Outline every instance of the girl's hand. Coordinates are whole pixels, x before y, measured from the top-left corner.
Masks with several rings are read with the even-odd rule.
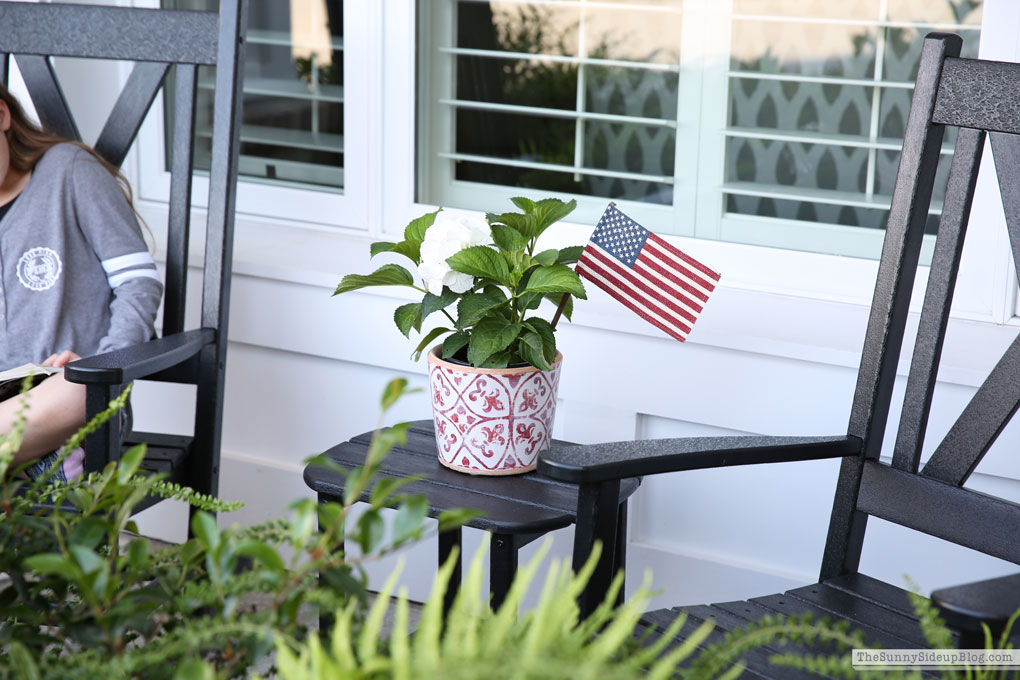
[[[52,355],[42,362],[42,366],[52,366],[60,368],[71,362],[76,361],[83,358],[68,349],[63,351]]]

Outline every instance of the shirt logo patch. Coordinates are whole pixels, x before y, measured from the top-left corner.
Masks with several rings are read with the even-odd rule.
[[[61,260],[54,250],[44,247],[37,247],[29,250],[22,255],[18,262],[17,273],[19,281],[27,288],[34,291],[41,291],[51,288],[57,281],[62,270]]]

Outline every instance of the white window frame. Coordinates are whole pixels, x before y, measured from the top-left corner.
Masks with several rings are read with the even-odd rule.
[[[872,259],[784,249],[782,243],[800,242],[831,250],[831,238],[838,238],[843,251],[859,256],[879,253],[884,231],[768,219],[769,240],[756,243],[750,232],[761,227],[766,218],[726,214],[723,207],[724,155],[727,99],[725,83],[729,68],[728,49],[723,60],[716,52],[716,45],[728,43],[732,0],[687,0],[682,27],[681,87],[702,92],[700,110],[686,113],[693,119],[718,120],[713,132],[680,123],[676,146],[689,156],[697,155],[703,176],[693,201],[687,196],[684,201],[695,206],[693,219],[688,218],[685,210],[629,202],[622,208],[647,226],[664,223],[675,233],[662,235],[723,272],[723,285],[752,293],[772,293],[789,297],[855,304],[869,304],[878,263]],[[1005,240],[998,200],[975,202],[968,253],[981,250],[995,263],[970,270],[966,257],[953,308],[955,317],[1005,324],[1020,309],[1009,283],[1015,280]],[[1000,53],[1016,26],[996,22],[1011,10],[1003,0],[986,0],[982,29],[981,56]],[[509,195],[544,196],[550,193],[451,180],[448,169],[428,170],[438,175],[435,181],[448,181],[454,197],[466,191],[492,201],[490,211],[498,209]],[[559,242],[584,243],[595,220],[581,209],[571,216],[582,224],[554,226],[550,238]],[[418,107],[426,107],[431,87],[443,89],[442,68],[419,73],[420,80]],[[988,153],[978,191],[997,191]],[[681,173],[694,165],[677,159],[675,188],[695,179]],[[431,206],[411,203],[414,208],[405,215],[408,219]],[[419,31],[418,38],[442,41],[445,37]],[[409,17],[414,12],[414,2],[400,0]],[[429,154],[432,140],[425,140],[420,155]],[[913,298],[919,307],[923,280]],[[927,237],[924,251],[930,252],[934,241]],[[435,25],[436,16],[423,18]],[[401,36],[406,40],[406,25]]]

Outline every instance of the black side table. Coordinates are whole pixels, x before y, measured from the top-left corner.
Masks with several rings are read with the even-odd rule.
[[[511,476],[474,476],[450,470],[439,463],[432,421],[417,421],[410,427],[406,446],[393,449],[383,461],[380,475],[394,477],[420,475],[424,478],[404,487],[406,493],[424,495],[428,500],[430,517],[436,517],[445,510],[464,508],[482,511],[484,515],[471,520],[467,526],[491,532],[490,575],[491,603],[494,609],[504,601],[517,569],[519,549],[547,532],[568,526],[576,520],[578,486],[542,477],[535,472]],[[345,479],[341,474],[319,466],[307,466],[304,471],[304,480],[317,494],[320,502],[342,502]],[[324,454],[340,466],[351,469],[364,463],[372,433],[368,432],[330,449]],[[618,569],[624,567],[627,501],[639,485],[640,479],[628,479],[621,484],[619,533],[615,552],[619,559]],[[455,546],[461,547],[462,531],[458,529],[439,534],[439,565],[446,560]],[[444,604],[448,609],[461,583],[461,563],[455,566]],[[368,501],[367,491],[359,500]]]

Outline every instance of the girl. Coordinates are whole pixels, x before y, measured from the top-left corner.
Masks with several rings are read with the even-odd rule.
[[[119,171],[82,144],[68,142],[36,127],[5,88],[0,86],[0,237],[0,371],[31,362],[62,367],[71,361],[146,341],[150,338],[163,287],[136,219],[127,185]],[[56,449],[85,422],[85,388],[56,374],[32,389],[26,431],[15,465],[39,458],[28,470],[31,475],[41,474],[57,459]],[[54,477],[65,480],[81,475],[83,453],[79,450],[68,457]],[[19,399],[0,401],[0,433],[9,433]]]

